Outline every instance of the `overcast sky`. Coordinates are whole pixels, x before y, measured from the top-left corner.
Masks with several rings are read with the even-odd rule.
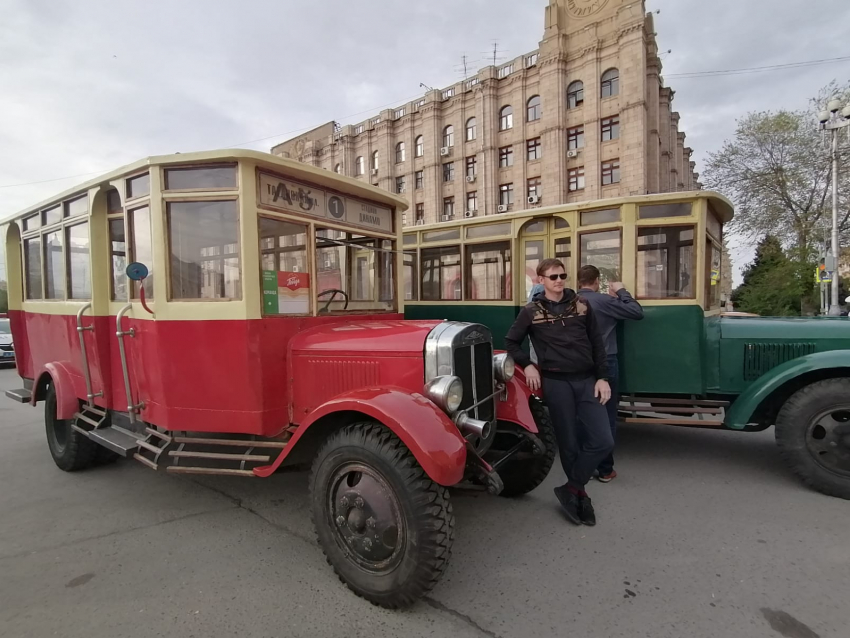
[[[335,0],[304,2],[289,0],[135,0],[0,0],[0,219],[86,179],[148,155],[238,146],[267,151],[272,145],[331,119],[347,124],[422,95],[421,82],[437,89],[461,79],[461,57],[466,54],[474,70],[484,66],[495,39],[505,61],[536,48],[542,35],[545,0]],[[660,10],[655,23],[663,60],[666,83],[676,91],[675,103],[700,169],[704,157],[733,133],[736,118],[750,110],[802,108],[829,80],[850,80],[850,62],[754,74],[680,79],[674,74],[773,65],[850,55],[850,2],[843,0],[647,0],[647,10]]]

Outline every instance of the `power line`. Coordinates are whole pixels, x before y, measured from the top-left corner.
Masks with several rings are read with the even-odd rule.
[[[798,62],[757,67],[711,71],[693,72],[687,72],[672,74],[664,74],[668,78],[684,78],[707,77],[716,77],[732,75],[748,74],[787,69],[796,68],[841,62],[850,60],[850,56],[842,57]]]

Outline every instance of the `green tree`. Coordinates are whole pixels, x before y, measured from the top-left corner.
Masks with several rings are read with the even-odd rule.
[[[798,316],[803,312],[811,312],[816,305],[816,300],[812,298],[814,264],[788,256],[784,250],[780,241],[775,235],[767,235],[759,242],[754,260],[743,273],[743,283],[733,292],[732,300],[737,310],[754,313],[764,316]]]

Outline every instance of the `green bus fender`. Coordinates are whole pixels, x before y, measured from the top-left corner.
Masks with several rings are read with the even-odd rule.
[[[760,377],[747,388],[733,403],[726,415],[725,426],[731,429],[744,429],[761,403],[771,395],[776,389],[802,375],[819,370],[837,369],[845,368],[850,377],[850,350],[832,350],[803,356],[786,362],[772,369]]]

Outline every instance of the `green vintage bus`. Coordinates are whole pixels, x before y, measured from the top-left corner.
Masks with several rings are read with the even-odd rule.
[[[572,282],[580,265],[593,264],[601,270],[603,289],[608,281],[622,281],[646,310],[644,321],[623,323],[618,330],[621,371],[621,416],[625,422],[755,431],[776,425],[776,440],[789,467],[813,488],[828,494],[850,499],[850,322],[845,318],[764,318],[724,312],[720,291],[723,226],[733,218],[733,205],[724,197],[708,190],[607,199],[477,217],[471,210],[463,218],[430,225],[413,225],[404,232],[405,317],[412,319],[445,319],[483,323],[492,329],[496,347],[503,347],[503,338],[534,285],[536,265],[544,258],[559,257],[566,265]]]

